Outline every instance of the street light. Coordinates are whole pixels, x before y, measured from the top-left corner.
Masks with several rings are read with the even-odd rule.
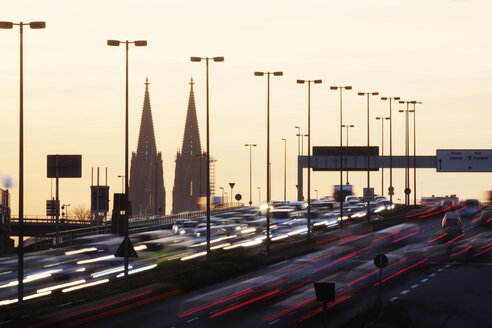
[[[400,97],[381,97],[382,100],[389,100],[390,118],[390,188],[389,186],[388,191],[390,198],[390,204],[393,205],[393,201],[394,189],[392,178],[392,170],[393,166],[392,159],[392,112],[392,100],[400,100]]]
[[[267,187],[266,185],[267,193],[267,203],[268,205],[266,213],[266,238],[267,236],[266,243],[266,253],[269,254],[270,248],[270,211],[269,206],[271,194],[270,171],[270,164],[271,166],[270,159],[270,75],[277,76],[283,76],[283,72],[279,71],[275,72],[254,72],[254,76],[263,77],[261,76],[267,75],[267,159],[266,163],[267,169]]]
[[[384,120],[390,120],[390,117],[376,117],[376,120],[381,120],[382,133],[381,146],[382,144],[381,152],[381,156],[384,156]],[[381,168],[381,195],[384,196],[384,168]]]
[[[414,101],[411,103],[413,104],[414,122],[414,152],[413,156],[414,160],[414,205],[417,205],[417,201],[416,190],[417,192],[416,185],[416,106],[414,105],[418,104],[422,104],[422,102]]]
[[[356,125],[342,125],[342,129],[344,127],[346,127],[346,146],[348,149],[349,143],[349,128],[352,128]],[[346,176],[346,184],[349,185],[349,181],[348,177],[349,175],[349,171],[347,167]]]
[[[286,162],[287,164],[286,158],[287,140],[286,138],[282,138],[282,141],[284,141],[284,201],[286,201]]]
[[[370,119],[369,112],[370,112],[369,107],[369,100],[371,95],[376,96],[380,94],[377,92],[358,92],[358,96],[363,96],[367,95],[367,145],[366,154],[367,176],[367,187],[369,191],[370,185],[370,176],[369,157],[370,135],[370,122],[369,124]],[[367,218],[368,224],[370,221],[370,201],[368,198],[367,205]]]
[[[330,86],[330,90],[340,90],[340,124],[339,128],[340,132],[340,183],[340,217],[341,219],[340,223],[342,228],[343,226],[343,202],[344,198],[343,187],[343,161],[342,128],[343,130],[342,124],[343,120],[342,119],[342,92],[344,89],[347,90],[352,90],[352,86]]]
[[[117,175],[119,176],[117,177],[122,179],[121,183],[122,181],[122,193],[124,193],[124,179],[125,175]]]
[[[125,226],[124,249],[124,269],[125,283],[128,284],[128,264],[129,258],[128,246],[129,236],[128,227],[129,215],[132,215],[129,212],[129,201],[128,178],[128,165],[129,167],[128,158],[128,128],[128,118],[129,114],[128,105],[129,85],[128,70],[128,56],[129,44],[133,44],[137,47],[147,46],[147,41],[145,40],[127,41],[111,40],[107,40],[107,46],[118,46],[123,42],[126,46],[126,74],[125,111],[125,173],[124,177],[125,183]]]
[[[190,57],[191,62],[200,62],[205,59],[206,65],[206,145],[207,149],[206,153],[207,165],[207,193],[206,197],[207,199],[206,218],[207,244],[206,248],[207,256],[207,260],[209,263],[211,259],[210,242],[210,199],[211,195],[210,188],[210,142],[209,137],[210,132],[209,119],[209,61],[212,60],[215,62],[223,62],[225,57]]]
[[[23,164],[24,155],[23,144],[24,146],[23,129],[23,27],[28,24],[31,29],[44,29],[47,24],[43,21],[36,21],[28,23],[22,23],[24,22],[17,23],[2,21],[0,21],[0,29],[12,29],[14,25],[18,25],[20,29],[20,82],[19,105],[19,186],[19,205],[18,248],[18,300],[19,308],[21,308],[23,304],[24,272],[24,256],[23,247],[24,231],[23,227],[24,187],[24,162]]]
[[[252,147],[256,147],[258,145],[254,144],[245,144],[245,147],[249,147],[250,153],[250,199],[249,204],[251,207],[252,203]]]
[[[405,197],[405,205],[410,205],[410,196],[411,190],[409,187],[409,152],[409,112],[413,112],[413,111],[409,109],[409,104],[413,102],[411,101],[400,101],[398,102],[402,104],[406,103],[406,110],[399,110],[399,112],[404,113],[405,113],[405,154],[407,161],[407,163],[405,171],[405,191],[404,189]]]
[[[295,126],[296,130],[297,128],[297,134],[296,134],[298,141],[297,139],[298,151],[297,156],[301,155],[300,154],[300,137],[301,135],[300,128],[299,126]]]
[[[308,83],[308,196],[307,217],[308,215],[307,222],[307,239],[309,240],[311,237],[311,197],[310,193],[311,185],[310,179],[311,163],[311,158],[310,139],[311,135],[310,128],[310,93],[311,83],[317,84],[321,84],[323,80],[320,79],[316,80],[297,80],[297,84],[303,84]]]

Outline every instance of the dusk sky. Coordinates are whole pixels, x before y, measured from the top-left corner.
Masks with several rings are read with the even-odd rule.
[[[307,134],[307,85],[296,85],[296,79],[322,79],[324,84],[311,86],[312,146],[335,146],[339,144],[339,93],[329,89],[330,85],[352,85],[354,90],[343,93],[344,124],[354,124],[349,141],[351,145],[366,145],[366,98],[357,96],[358,91],[379,91],[379,95],[423,102],[417,108],[417,154],[434,156],[437,149],[490,149],[492,132],[489,94],[492,87],[492,41],[489,36],[492,26],[492,3],[488,1],[427,0],[263,1],[84,1],[18,1],[3,2],[0,21],[47,21],[45,30],[24,29],[25,215],[45,215],[45,200],[50,198],[50,180],[46,176],[46,154],[83,154],[82,179],[63,179],[60,183],[60,203],[90,206],[91,167],[108,168],[110,192],[121,192],[121,180],[116,176],[124,174],[125,49],[105,45],[108,39],[149,41],[147,48],[130,47],[130,150],[136,151],[146,76],[151,84],[149,88],[158,150],[163,153],[167,213],[171,211],[176,151],[181,147],[189,93],[189,79],[193,77],[202,144],[205,148],[205,63],[190,63],[190,56],[225,56],[224,63],[210,63],[210,99],[211,153],[216,159],[216,194],[220,195],[219,186],[229,191],[228,182],[236,182],[235,192],[242,194],[245,203],[249,202],[249,152],[244,143],[259,144],[253,151],[253,202],[258,203],[258,185],[265,200],[266,193],[266,78],[254,77],[254,71],[284,71],[284,77],[271,77],[271,125],[272,199],[283,199],[283,138],[287,138],[287,197],[295,200],[297,142],[295,125]],[[11,211],[18,213],[19,91],[19,28],[0,30],[1,49],[0,62],[0,179],[13,178]],[[417,196],[457,194],[461,198],[482,198],[482,191],[492,189],[491,173],[438,173],[433,169],[418,170]],[[389,104],[374,96],[371,100],[371,145],[381,146],[381,123],[374,117],[389,115]],[[397,103],[393,108],[393,153],[400,156],[404,151],[404,116],[397,111],[405,106]],[[312,190],[318,189],[320,196],[331,195],[333,186],[339,183],[338,172],[312,174]],[[404,170],[394,170],[395,200],[404,198]],[[366,172],[350,173],[350,180],[359,196],[366,183]],[[376,193],[381,194],[381,172],[370,175]],[[389,129],[385,127],[385,155],[389,148]]]

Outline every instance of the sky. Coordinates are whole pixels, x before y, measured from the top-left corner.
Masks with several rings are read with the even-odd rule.
[[[45,200],[51,198],[51,181],[46,176],[46,154],[82,154],[82,178],[60,180],[60,197],[62,204],[90,206],[91,167],[107,168],[110,193],[121,191],[121,180],[116,176],[124,174],[125,49],[106,46],[107,39],[148,40],[148,46],[129,49],[129,98],[130,150],[136,150],[145,87],[144,82],[148,78],[157,147],[163,154],[167,212],[171,211],[176,152],[181,147],[189,93],[189,79],[193,78],[202,145],[205,145],[205,64],[190,62],[190,56],[225,56],[224,63],[210,63],[210,127],[211,153],[216,159],[216,194],[220,194],[219,186],[229,192],[228,182],[236,182],[234,193],[241,193],[246,204],[249,199],[249,150],[244,143],[256,143],[253,153],[253,202],[266,198],[266,78],[254,77],[254,71],[284,71],[284,76],[271,79],[271,133],[272,199],[283,199],[284,148],[282,138],[287,138],[287,198],[296,199],[297,124],[307,134],[307,86],[296,84],[296,79],[323,79],[323,84],[311,86],[311,145],[316,146],[335,146],[339,144],[339,94],[329,89],[329,85],[352,85],[354,90],[345,92],[343,98],[343,124],[355,124],[349,135],[349,145],[366,145],[366,98],[356,96],[357,92],[378,91],[379,95],[423,102],[417,108],[417,155],[435,155],[437,149],[491,149],[490,102],[487,95],[492,90],[492,41],[487,35],[492,29],[492,2],[485,0],[404,0],[236,1],[156,1],[25,1],[3,2],[0,21],[47,21],[45,30],[24,29],[24,97],[25,215],[45,215]],[[12,212],[18,214],[19,134],[19,33],[17,26],[12,30],[0,30],[1,49],[0,58],[0,182],[12,178]],[[420,169],[417,175],[417,196],[457,194],[461,198],[482,198],[482,191],[492,189],[490,173],[438,173],[433,169]],[[389,115],[389,104],[374,96],[370,102],[371,145],[381,145],[381,123],[374,117]],[[317,172],[312,174],[312,195],[329,196],[340,179],[337,172]],[[396,104],[393,108],[393,154],[402,155],[404,151],[404,116],[397,111],[405,106]],[[359,196],[366,182],[366,172],[354,172],[348,177]],[[394,170],[395,200],[403,198],[404,170]],[[380,193],[381,172],[371,173],[376,193]],[[389,147],[387,125],[384,142],[386,155]]]

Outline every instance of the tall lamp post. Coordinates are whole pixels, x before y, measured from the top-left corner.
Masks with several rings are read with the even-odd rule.
[[[23,165],[24,154],[23,143],[24,145],[23,130],[23,27],[28,24],[31,29],[44,29],[47,24],[43,21],[36,21],[28,23],[22,23],[24,22],[17,23],[2,21],[0,23],[0,29],[12,29],[14,25],[19,26],[20,30],[20,82],[19,105],[19,186],[19,220],[18,235],[19,239],[18,246],[18,300],[19,308],[21,308],[23,304],[24,272],[24,256],[23,243],[24,231],[23,227],[24,203],[24,163]]]
[[[206,153],[207,165],[207,192],[206,199],[207,197],[206,219],[207,243],[206,248],[207,256],[207,260],[209,263],[211,259],[210,240],[210,199],[211,195],[210,188],[210,141],[209,134],[210,136],[209,115],[209,61],[212,60],[215,62],[223,62],[225,57],[190,57],[191,62],[201,62],[203,59],[206,63],[206,145],[207,149]]]
[[[346,146],[348,149],[349,143],[349,128],[352,128],[356,125],[342,125],[342,127],[345,127],[347,131],[346,132]],[[346,175],[346,184],[349,185],[349,171],[347,168]]]
[[[267,175],[267,187],[266,185],[267,193],[267,206],[266,217],[266,252],[268,256],[270,249],[270,200],[271,196],[270,165],[271,165],[270,160],[270,76],[283,76],[283,72],[278,71],[276,72],[254,72],[254,75],[261,77],[265,75],[267,76],[267,159],[266,163]]]
[[[410,205],[410,196],[411,190],[409,186],[409,165],[410,167],[409,158],[409,112],[413,112],[413,111],[409,109],[409,104],[413,102],[411,101],[400,101],[398,102],[402,104],[406,103],[406,110],[399,110],[399,112],[404,113],[405,113],[405,153],[407,165],[406,164],[405,175],[405,191],[404,189],[405,197],[405,205]]]
[[[287,144],[287,140],[286,138],[282,138],[282,141],[284,141],[284,201],[286,201],[286,162],[287,164],[286,157]]]
[[[254,144],[245,144],[245,147],[249,147],[250,153],[250,188],[250,197],[249,204],[251,207],[252,203],[252,147],[256,147],[258,145]]]
[[[342,115],[342,92],[344,89],[347,90],[352,90],[352,86],[330,86],[330,90],[339,90],[340,92],[340,119],[339,128],[340,134],[339,132],[340,138],[340,207],[340,223],[342,228],[343,226],[343,194],[344,196],[343,189],[343,155],[342,132],[343,127],[342,122],[343,122]]]
[[[300,152],[300,139],[301,137],[300,128],[299,126],[295,126],[296,130],[297,128],[297,133],[296,135],[297,139],[297,143],[298,149],[296,161],[296,168],[298,168],[299,164],[299,157],[301,153]],[[298,185],[296,185],[297,196],[298,195],[299,195],[298,189]]]
[[[133,44],[137,47],[147,46],[147,41],[145,40],[127,41],[111,40],[107,40],[107,46],[118,46],[123,42],[126,46],[126,75],[125,110],[125,173],[124,177],[125,181],[125,226],[124,249],[124,270],[125,282],[128,283],[128,263],[129,259],[128,244],[129,239],[128,234],[128,221],[130,213],[129,212],[129,201],[128,178],[128,115],[129,117],[128,102],[129,87],[128,78],[128,56],[129,44]]]
[[[392,150],[392,100],[400,100],[400,97],[381,97],[382,100],[389,100],[389,110],[390,116],[389,114],[390,120],[390,149],[390,188],[389,186],[388,191],[390,198],[390,204],[393,205],[393,201],[394,189],[392,178],[393,159]]]
[[[413,106],[414,120],[414,152],[413,156],[414,162],[414,205],[417,205],[417,197],[416,192],[417,194],[416,183],[416,104],[422,104],[422,102],[414,101],[412,101]]]
[[[384,120],[390,120],[390,117],[376,117],[376,120],[381,120],[381,127],[382,131],[381,144],[381,156],[384,156]],[[381,168],[381,195],[384,196],[384,168]]]
[[[122,179],[121,184],[122,182],[122,193],[124,193],[124,179],[125,175],[117,175],[119,176],[117,177]]]
[[[219,187],[220,190],[222,190],[222,203],[225,203],[224,192],[224,187]]]
[[[303,84],[308,83],[308,196],[307,217],[308,215],[307,222],[307,239],[309,240],[311,237],[311,193],[310,195],[311,189],[311,178],[310,174],[311,170],[311,151],[310,146],[311,148],[310,141],[311,136],[310,127],[310,95],[311,83],[318,84],[322,83],[321,79],[315,80],[297,80],[297,84]]]
[[[297,129],[297,135],[296,133],[297,138],[297,142],[298,150],[297,156],[300,156],[300,138],[301,134],[299,125],[294,127]]]
[[[358,92],[358,96],[366,96],[367,94],[367,145],[366,154],[367,176],[367,187],[369,190],[370,186],[370,176],[369,157],[370,135],[370,109],[369,105],[370,101],[370,96],[376,96],[380,94],[377,92]],[[370,222],[370,200],[368,200],[367,203],[367,221]]]

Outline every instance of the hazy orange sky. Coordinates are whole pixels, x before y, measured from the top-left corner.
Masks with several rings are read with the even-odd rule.
[[[90,206],[89,191],[91,167],[108,167],[110,192],[121,192],[121,180],[116,177],[124,172],[124,135],[125,49],[105,46],[108,39],[148,39],[148,48],[130,48],[130,150],[136,150],[146,77],[150,80],[150,93],[158,150],[163,153],[167,211],[171,210],[176,150],[181,147],[189,92],[189,79],[193,76],[202,143],[205,147],[205,63],[190,63],[189,56],[225,56],[225,63],[210,63],[211,154],[216,158],[216,194],[231,181],[236,183],[235,192],[241,193],[245,202],[249,201],[249,152],[244,143],[258,143],[253,153],[253,201],[257,203],[259,186],[265,200],[266,150],[266,79],[253,76],[253,71],[283,71],[285,76],[271,78],[271,99],[272,199],[283,199],[283,137],[288,139],[288,198],[295,199],[297,142],[295,124],[307,132],[307,85],[296,85],[296,79],[323,79],[323,84],[311,87],[312,145],[339,145],[338,93],[329,90],[329,85],[352,85],[354,90],[344,93],[344,123],[357,126],[350,132],[350,145],[366,145],[366,100],[357,96],[357,91],[379,91],[381,96],[399,96],[406,100],[418,100],[424,103],[417,108],[417,153],[423,155],[435,155],[436,149],[462,148],[491,149],[491,119],[489,94],[492,87],[492,41],[487,35],[492,29],[492,3],[488,1],[417,0],[407,1],[374,0],[270,1],[86,1],[76,4],[71,1],[11,1],[3,3],[0,21],[46,21],[46,30],[24,30],[25,215],[45,215],[45,199],[50,198],[50,180],[46,178],[46,154],[83,154],[83,178],[60,180],[61,203]],[[0,179],[10,176],[18,182],[19,74],[19,27],[0,31],[1,48],[0,61]],[[417,196],[456,194],[463,198],[480,198],[483,190],[492,189],[490,173],[436,173],[434,169],[419,170]],[[381,145],[381,124],[373,118],[389,114],[388,104],[378,98],[371,99],[371,145]],[[312,174],[312,190],[317,189],[321,195],[332,194],[332,185],[338,183],[337,172]],[[404,154],[404,116],[396,111],[404,106],[397,104],[394,108],[394,155]],[[366,182],[366,173],[351,173],[350,179],[359,195]],[[403,170],[394,172],[396,199],[403,198]],[[18,213],[18,185],[11,189],[13,214]],[[376,192],[380,193],[380,172],[371,176]],[[385,153],[389,146],[385,130]]]

